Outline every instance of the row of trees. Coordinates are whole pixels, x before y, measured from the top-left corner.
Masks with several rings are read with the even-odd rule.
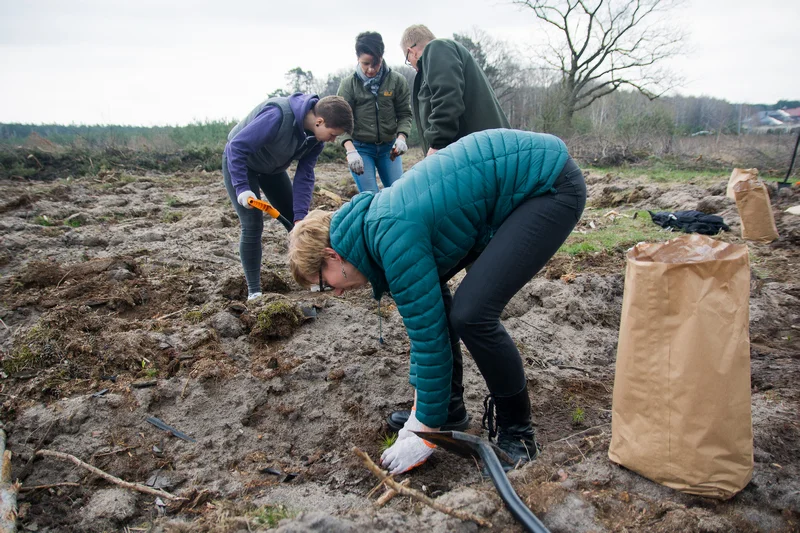
[[[682,0],[512,0],[523,11],[531,14],[541,22],[537,27],[547,38],[547,44],[531,53],[524,54],[508,42],[494,38],[478,28],[452,37],[468,48],[485,72],[514,127],[565,135],[593,132],[686,134],[702,131],[721,133],[738,133],[749,116],[771,106],[745,106],[710,97],[663,97],[664,93],[680,84],[680,77],[664,67],[665,60],[682,53],[687,34],[671,24],[669,14],[682,4]],[[352,74],[351,69],[341,69],[322,79],[315,78],[311,72],[298,67],[286,73],[286,87],[275,91],[270,95],[288,94],[295,91],[315,92],[321,95],[335,94],[342,78]],[[404,74],[411,84],[415,73],[410,67],[402,66],[394,69]],[[798,102],[782,102],[790,107]]]

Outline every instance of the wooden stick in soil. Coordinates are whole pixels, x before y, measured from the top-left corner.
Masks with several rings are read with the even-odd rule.
[[[475,515],[454,509],[448,507],[428,497],[416,490],[402,485],[394,480],[374,463],[367,454],[355,446],[351,451],[361,458],[367,468],[381,481],[396,492],[417,500],[431,507],[436,510],[462,520],[474,522],[481,526],[491,528],[492,524],[488,521]]]
[[[107,473],[87,463],[72,455],[65,453],[43,449],[36,452],[37,455],[52,457],[64,460],[69,461],[105,479],[110,482],[125,488],[157,496],[171,500],[184,500],[187,498],[178,497],[167,492],[137,483],[128,482]]]
[[[53,488],[66,487],[78,487],[81,485],[79,483],[69,482],[61,482],[63,483],[48,484],[44,485],[28,486],[23,486],[20,488],[20,492],[28,492],[36,490],[49,489]]]
[[[6,435],[4,430],[0,427],[0,454],[2,457],[2,464],[0,467],[0,531],[11,533],[16,532],[17,500],[17,496],[20,484],[11,482],[11,452],[5,449],[6,443]]]
[[[398,492],[391,488],[387,488],[387,490],[376,500],[375,505],[376,507],[380,508],[387,504],[392,498],[398,494]],[[407,487],[410,483],[410,479],[406,479],[399,483],[401,484],[399,485]]]

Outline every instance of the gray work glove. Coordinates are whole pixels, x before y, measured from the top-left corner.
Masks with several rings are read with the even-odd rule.
[[[405,139],[402,137],[398,136],[394,144],[393,149],[396,155],[398,156],[402,155],[407,152],[408,148]]]
[[[347,151],[347,159],[348,165],[351,171],[356,174],[360,175],[364,173],[364,167],[363,160],[357,150]]]

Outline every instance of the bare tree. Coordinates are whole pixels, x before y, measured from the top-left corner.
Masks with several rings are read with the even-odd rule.
[[[626,86],[636,90],[651,99],[657,98],[678,82],[677,75],[661,67],[664,60],[681,53],[685,35],[669,26],[665,14],[683,0],[512,0],[513,4],[530,8],[539,20],[548,23],[556,36],[548,43],[549,52],[543,59],[552,68],[560,72],[563,111],[562,116],[567,127],[571,125],[574,113],[589,106],[596,100]]]
[[[517,58],[517,54],[506,41],[494,38],[486,32],[477,27],[472,27],[470,31],[459,34],[453,33],[453,39],[467,48],[483,71],[500,102],[504,103],[513,96],[514,91],[518,88],[521,78],[522,69]]]

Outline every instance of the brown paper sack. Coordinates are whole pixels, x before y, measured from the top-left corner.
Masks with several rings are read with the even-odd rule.
[[[735,199],[734,192],[734,186],[741,181],[753,178],[757,178],[759,172],[757,168],[746,169],[734,168],[728,182],[726,193],[726,196],[733,200]]]
[[[753,438],[751,416],[749,333],[749,288],[750,274],[747,246],[721,242],[706,236],[691,234],[663,243],[640,243],[628,252],[613,396],[610,459],[656,482],[687,493],[727,499],[746,486],[753,475]]]
[[[742,239],[766,243],[776,240],[779,236],[775,222],[767,187],[762,181],[756,178],[737,182],[734,186],[734,191],[737,208],[741,219]]]

